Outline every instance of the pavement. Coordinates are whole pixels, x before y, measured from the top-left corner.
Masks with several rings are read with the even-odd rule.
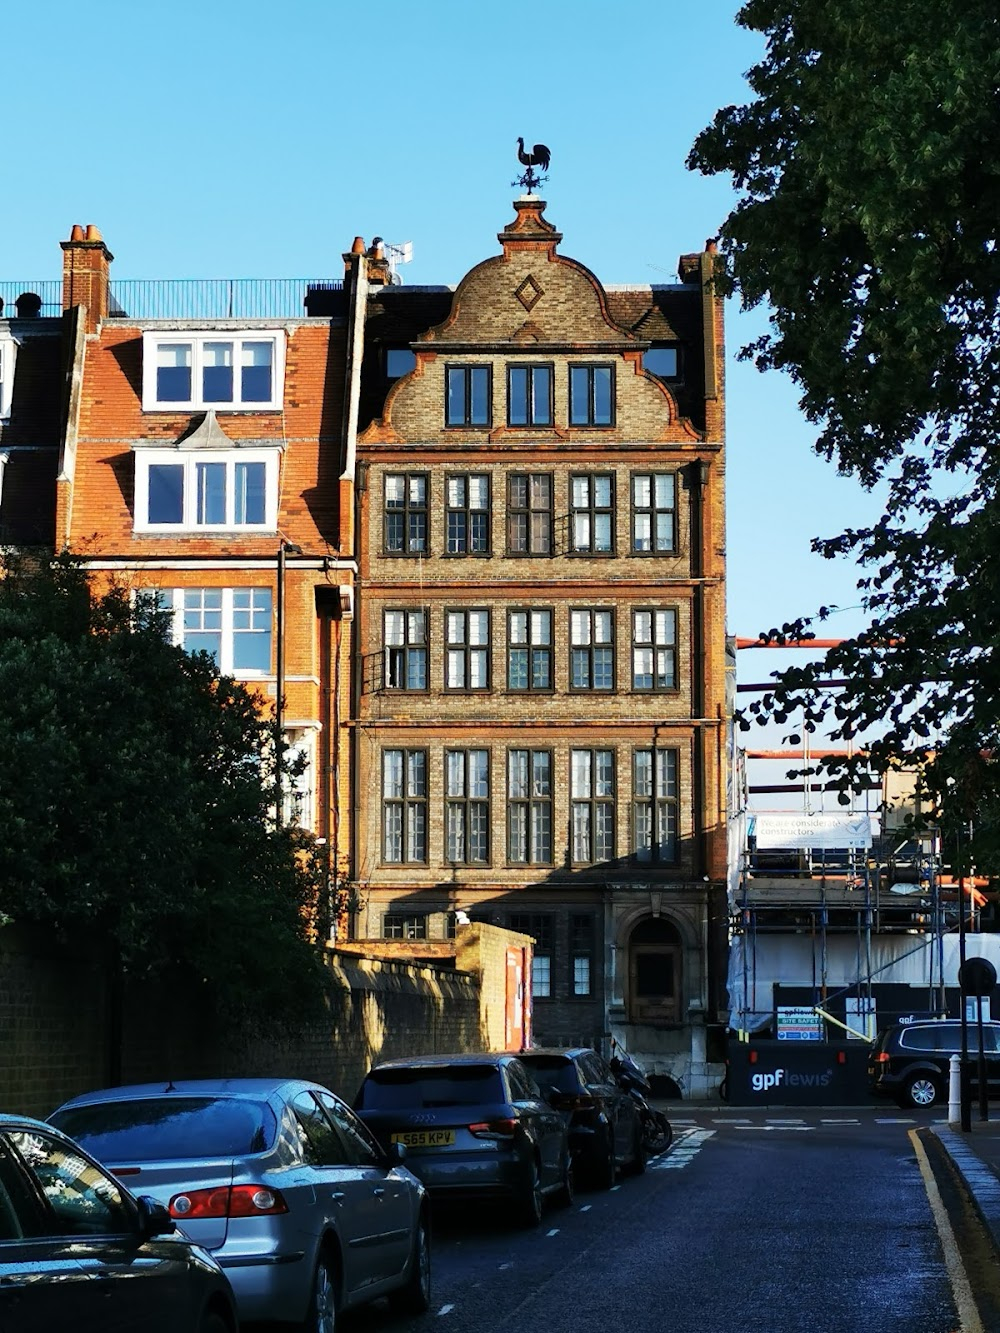
[[[983,1223],[999,1256],[1000,1254],[1000,1108],[990,1107],[990,1114],[998,1117],[984,1121],[979,1119],[978,1107],[974,1104],[970,1131],[964,1132],[959,1126],[948,1123],[938,1123],[930,1127],[941,1143],[964,1185]]]

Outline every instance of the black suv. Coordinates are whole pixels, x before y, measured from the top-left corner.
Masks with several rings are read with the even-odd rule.
[[[869,1054],[868,1073],[873,1093],[892,1097],[902,1107],[929,1107],[947,1099],[951,1056],[961,1052],[961,1024],[959,1019],[928,1020],[897,1022],[881,1030]],[[983,1051],[986,1060],[988,1093],[992,1096],[1000,1096],[1000,1022],[985,1022],[983,1026]],[[967,1024],[967,1038],[973,1088],[978,1089],[977,1073],[979,1050],[976,1022]]]

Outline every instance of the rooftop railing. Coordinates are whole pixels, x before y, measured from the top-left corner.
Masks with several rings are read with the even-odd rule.
[[[303,317],[310,314],[329,315],[332,309],[329,294],[343,290],[342,281],[323,279],[234,279],[110,280],[109,318],[144,320],[198,320],[217,319],[262,320]],[[5,317],[57,316],[62,311],[62,283],[57,279],[31,283],[0,279],[0,297]],[[24,296],[39,298],[25,305]]]

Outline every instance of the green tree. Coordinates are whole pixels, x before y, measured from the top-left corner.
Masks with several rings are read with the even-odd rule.
[[[722,228],[728,279],[747,308],[770,303],[770,331],[741,353],[763,370],[784,370],[800,388],[802,410],[819,431],[815,450],[868,487],[885,486],[885,510],[874,525],[814,539],[813,547],[826,557],[849,556],[858,561],[868,628],[807,666],[784,672],[757,711],[780,720],[802,707],[808,731],[832,720],[834,740],[875,729],[881,736],[868,747],[876,769],[898,759],[922,766],[927,793],[950,826],[975,825],[973,852],[980,864],[1000,871],[1000,503],[1000,322],[997,317],[1000,288],[1000,11],[993,0],[898,0],[890,9],[871,0],[750,0],[737,15],[740,26],[766,35],[766,55],[748,74],[752,100],[720,111],[695,142],[688,165],[705,173],[730,172],[741,197]],[[848,682],[834,698],[817,685],[830,675]],[[847,782],[857,767],[832,760],[826,764]],[[807,620],[782,627],[789,638],[809,633]]]
[[[274,1025],[317,1009],[322,999],[321,966],[307,938],[307,909],[317,901],[318,863],[299,833],[274,827],[266,779],[273,742],[273,727],[245,687],[218,672],[208,655],[188,655],[167,641],[163,615],[148,600],[132,600],[123,588],[94,596],[85,573],[70,561],[34,564],[8,559],[0,581],[0,914],[7,920],[40,923],[68,937],[83,931],[106,940],[128,976],[158,975],[182,985],[205,983],[205,992],[225,1014]]]

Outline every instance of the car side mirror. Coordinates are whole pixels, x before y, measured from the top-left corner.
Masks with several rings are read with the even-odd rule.
[[[137,1200],[140,1236],[145,1240],[156,1236],[174,1233],[178,1228],[167,1207],[149,1196],[140,1196]]]
[[[404,1164],[407,1156],[407,1150],[404,1144],[398,1142],[394,1142],[389,1145],[386,1155],[391,1165],[395,1166]]]

